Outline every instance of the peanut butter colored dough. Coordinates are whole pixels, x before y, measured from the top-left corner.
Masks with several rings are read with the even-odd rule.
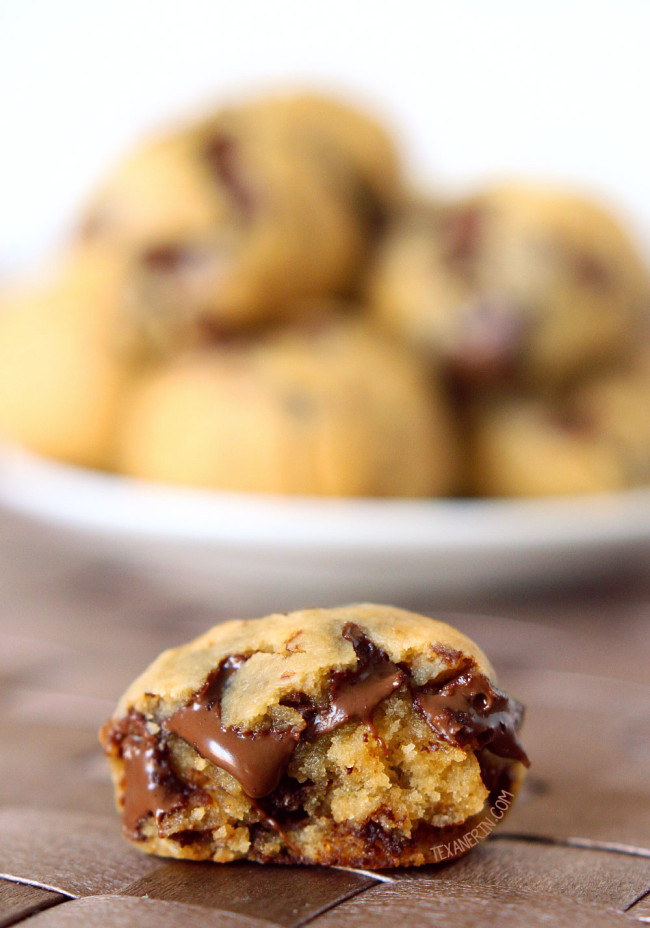
[[[129,688],[100,735],[111,766],[126,836],[143,850],[166,856],[223,862],[244,858],[260,861],[380,867],[417,865],[441,859],[435,848],[474,829],[500,790],[515,794],[527,760],[516,735],[524,710],[497,689],[493,669],[476,645],[449,625],[392,607],[366,604],[327,610],[315,609],[219,625],[189,644],[163,653]]]
[[[455,445],[444,399],[434,380],[410,354],[356,318],[324,319],[308,327],[281,330],[248,342],[229,342],[189,353],[145,375],[135,387],[123,421],[118,444],[118,466],[124,473],[167,482],[232,490],[346,496],[401,496],[444,495],[450,491],[454,474]]]

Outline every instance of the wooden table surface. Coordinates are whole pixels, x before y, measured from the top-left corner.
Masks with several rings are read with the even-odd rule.
[[[535,596],[455,603],[452,621],[487,650],[504,686],[528,706],[524,740],[533,764],[522,795],[498,832],[460,861],[419,870],[372,873],[320,868],[261,867],[253,864],[218,865],[171,862],[138,853],[122,841],[106,765],[95,733],[128,683],[164,647],[180,643],[222,619],[218,603],[176,601],[124,566],[81,559],[60,546],[57,536],[0,511],[0,927],[28,920],[36,928],[67,926],[262,926],[384,926],[405,925],[615,926],[650,920],[650,569],[584,589]],[[423,611],[440,616],[450,603],[421,603]]]

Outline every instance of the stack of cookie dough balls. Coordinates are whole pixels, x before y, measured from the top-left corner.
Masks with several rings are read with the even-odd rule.
[[[491,496],[528,496],[612,491],[650,481],[650,381],[648,377],[650,287],[647,267],[630,235],[608,210],[575,192],[528,183],[511,183],[492,187],[456,202],[413,201],[400,210],[380,247],[366,297],[379,323],[442,371],[464,437],[464,472],[459,479],[465,494]]]
[[[119,165],[92,196],[78,224],[74,242],[47,281],[7,295],[0,319],[0,429],[37,452],[70,462],[167,482],[232,490],[335,495],[427,496],[451,493],[455,475],[454,444],[446,403],[430,367],[364,319],[357,298],[379,235],[400,196],[399,162],[391,139],[371,117],[338,101],[310,94],[259,100],[225,108],[145,142]]]
[[[401,497],[559,495],[616,490],[650,480],[648,377],[648,271],[630,235],[610,212],[580,194],[524,182],[497,185],[451,201],[410,194],[393,139],[369,114],[329,97],[296,92],[223,107],[144,141],[116,166],[88,199],[63,257],[36,281],[0,295],[0,432],[37,453],[71,463],[169,483],[237,491],[316,495]]]

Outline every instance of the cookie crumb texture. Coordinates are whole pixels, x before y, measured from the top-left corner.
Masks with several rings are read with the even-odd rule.
[[[260,862],[321,864],[379,868],[435,862],[435,846],[461,838],[479,824],[502,789],[514,795],[528,761],[518,737],[524,709],[496,687],[493,669],[474,643],[444,623],[390,607],[363,605],[329,610],[315,609],[257,620],[225,622],[189,644],[163,653],[127,692],[100,734],[111,767],[125,834],[138,848],[164,856],[223,862],[244,858]]]

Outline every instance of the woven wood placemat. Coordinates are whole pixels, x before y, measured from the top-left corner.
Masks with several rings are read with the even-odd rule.
[[[174,601],[120,565],[82,561],[57,547],[56,538],[0,511],[0,927],[24,922],[37,928],[68,926],[216,926],[238,928],[266,925],[321,928],[400,925],[611,926],[650,922],[650,585],[642,573],[609,588],[501,602],[457,604],[453,622],[481,643],[497,667],[503,684],[528,706],[524,740],[534,763],[522,794],[500,830],[464,858],[435,867],[375,873],[323,868],[199,864],[169,861],[140,854],[122,841],[106,765],[95,734],[127,683],[161,650],[205,630],[220,617],[216,606]],[[422,611],[439,615],[444,604],[422,604]]]

